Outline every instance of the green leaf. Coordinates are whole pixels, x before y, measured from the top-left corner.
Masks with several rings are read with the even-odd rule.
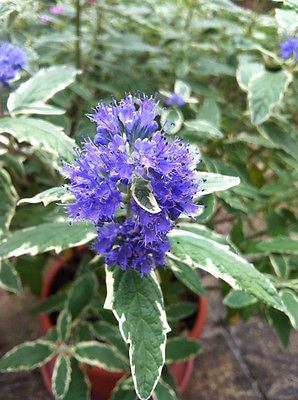
[[[125,361],[119,353],[112,346],[95,341],[79,342],[77,345],[73,347],[73,353],[74,357],[76,357],[78,361],[83,362],[89,365],[92,365],[112,371],[122,371],[127,369],[127,365]]]
[[[189,98],[191,93],[191,89],[189,85],[181,80],[179,80],[179,79],[175,81],[174,90],[175,93],[182,97],[184,101],[188,99]]]
[[[287,316],[283,313],[275,309],[270,307],[266,311],[267,318],[270,324],[278,336],[283,346],[286,348],[288,347],[290,337],[291,329],[291,325],[289,320]]]
[[[83,400],[90,400],[90,393],[89,382],[86,377],[86,375],[79,363],[76,359],[72,357],[70,361],[71,363],[71,375],[70,382],[68,390],[66,394],[63,398],[63,400],[76,400],[74,399]]]
[[[153,214],[160,212],[161,210],[153,194],[153,192],[150,186],[150,182],[145,180],[141,178],[138,178],[133,181],[131,191],[132,189],[132,195],[134,199],[140,207],[149,212]]]
[[[33,295],[40,299],[43,280],[43,271],[45,267],[46,263],[46,254],[41,254],[34,257],[27,255],[15,259],[15,268],[20,277],[23,287],[28,286]]]
[[[285,312],[288,316],[291,322],[291,323],[296,330],[298,330],[298,298],[296,294],[292,291],[284,289],[280,293],[283,302],[285,306]]]
[[[57,253],[68,247],[74,247],[86,243],[95,238],[96,235],[94,227],[85,223],[74,223],[73,225],[69,225],[65,220],[60,222],[52,222],[41,224],[36,226],[15,231],[8,235],[7,238],[0,240],[0,259],[3,258],[15,257],[26,254],[36,255],[36,254],[52,250],[55,250]]]
[[[32,315],[37,315],[43,313],[49,313],[54,311],[58,311],[62,310],[67,297],[67,294],[64,292],[60,292],[51,296],[44,301],[40,304],[34,307],[31,311]]]
[[[171,374],[169,366],[165,365],[163,368],[162,374],[161,377],[162,381],[168,384],[174,391],[179,398],[179,393],[176,381],[173,375]]]
[[[297,293],[298,291],[298,279],[291,279],[287,281],[286,282],[287,287],[288,287],[295,290]]]
[[[73,68],[74,67],[63,65],[57,65],[39,71],[30,79],[22,84],[9,96],[7,104],[8,109],[11,114],[26,113],[26,114],[34,112],[34,108],[43,107],[45,102],[57,93],[73,82],[78,71]]]
[[[0,155],[0,167],[3,167],[8,170],[14,175],[18,175],[21,179],[25,177],[25,171],[22,159],[17,156],[19,155],[13,155],[8,152]]]
[[[75,196],[69,191],[64,187],[53,187],[38,194],[33,197],[29,198],[25,198],[18,201],[17,205],[18,205],[26,203],[33,203],[33,204],[42,202],[45,206],[46,206],[51,203],[56,201],[60,201],[62,203],[76,199],[75,198]]]
[[[273,253],[298,254],[298,241],[289,237],[283,236],[278,236],[266,241],[255,240],[251,240],[251,241],[247,243],[246,250],[247,254],[258,254],[263,255]]]
[[[256,303],[257,299],[251,296],[244,292],[236,290],[231,290],[225,298],[224,297],[223,303],[228,306],[232,308],[243,308]]]
[[[0,119],[0,133],[8,133],[14,136],[20,143],[25,142],[29,143],[34,147],[45,150],[53,154],[58,158],[62,158],[67,161],[73,161],[74,157],[73,147],[75,146],[74,140],[65,135],[62,128],[47,121],[35,118],[15,118],[5,117]]]
[[[199,137],[210,139],[215,139],[224,137],[223,133],[212,123],[208,121],[206,121],[202,119],[195,119],[193,120],[189,120],[184,123],[187,128],[195,131],[198,132]]]
[[[9,227],[12,218],[14,214],[15,210],[16,203],[18,196],[14,187],[12,184],[10,176],[5,170],[0,168],[0,235],[7,231]]]
[[[248,85],[250,80],[256,76],[256,75],[265,71],[264,65],[260,62],[252,61],[252,59],[248,59],[247,57],[241,57],[240,60],[238,68],[236,72],[236,78],[239,85],[242,90],[247,91],[248,91]]]
[[[293,8],[298,12],[298,7],[297,0],[283,0],[283,2],[284,4]],[[273,0],[275,1],[277,0],[275,0]],[[279,1],[281,0],[278,0]]]
[[[198,64],[194,70],[196,74],[197,75],[210,76],[208,75],[218,76],[227,75],[231,76],[235,76],[235,72],[234,68],[231,67],[225,63],[221,63],[217,61],[210,57],[200,56],[199,59]]]
[[[287,88],[292,79],[292,75],[284,70],[279,72],[268,72],[266,71],[255,76],[249,81],[248,88],[248,98],[251,115],[251,120],[254,125],[259,125],[268,119],[273,108],[280,103]]]
[[[17,114],[34,114],[53,115],[60,115],[65,113],[65,110],[55,106],[39,103],[41,104],[32,105],[28,105],[25,107],[20,111],[12,112],[12,115]]]
[[[42,339],[44,341],[48,341],[56,345],[58,341],[58,334],[56,326],[54,326],[48,330],[46,334]]]
[[[243,132],[242,132],[235,137],[231,139],[226,140],[226,143],[232,143],[243,142],[252,144],[269,148],[273,148],[275,147],[273,143],[272,143],[267,139],[266,138],[251,134],[247,134]]]
[[[48,342],[42,340],[38,340],[33,342],[26,342],[20,345],[15,347],[10,351],[4,355],[0,362],[0,371],[5,372],[17,371],[22,370],[29,370],[38,367],[43,364],[50,360],[53,356],[56,350],[56,346]]]
[[[274,270],[277,276],[281,278],[286,279],[288,275],[289,270],[289,266],[286,259],[283,255],[275,254],[271,254],[269,257]]]
[[[87,322],[80,321],[80,323],[79,323],[76,331],[75,342],[82,342],[94,340],[95,335],[94,334],[91,328],[91,324]]]
[[[168,383],[166,383],[161,379],[158,383],[152,395],[153,400],[180,400],[180,398],[179,396]]]
[[[161,112],[161,115],[160,119],[162,127],[165,123],[165,129],[169,128],[171,124],[173,124],[170,130],[171,134],[177,133],[180,129],[182,125],[184,119],[183,115],[180,110],[171,108],[172,109],[166,109]]]
[[[198,309],[198,304],[196,303],[186,302],[182,302],[180,303],[172,304],[166,307],[166,311],[167,319],[170,320],[180,320],[189,317],[189,316],[194,314]]]
[[[11,4],[7,5],[9,4],[0,4],[0,20],[5,18],[6,17],[13,11],[14,11],[15,7]]]
[[[199,190],[198,195],[206,195],[218,191],[226,190],[232,187],[236,186],[240,184],[240,178],[238,177],[224,175],[208,172],[203,172],[195,171],[195,178],[201,182],[199,186],[200,192]]]
[[[22,289],[22,285],[18,274],[14,267],[6,261],[4,260],[0,261],[0,287],[4,288],[6,290],[13,292],[17,294],[21,294]]]
[[[287,233],[287,225],[284,219],[281,215],[281,214],[271,209],[270,209],[266,212],[265,216],[265,220],[267,227],[267,231],[269,236],[279,236],[286,235]],[[297,193],[298,195],[298,190]]]
[[[130,376],[128,379],[126,375],[125,377],[118,381],[118,382],[112,393],[111,398],[111,400],[137,400],[137,397],[134,389],[133,382],[132,378]]]
[[[275,148],[279,148],[283,150],[287,153],[291,155],[295,160],[298,158],[298,146],[295,140],[293,140],[288,131],[272,123],[268,122],[257,128],[264,138],[270,141]]]
[[[55,396],[57,400],[62,400],[67,392],[68,391],[71,378],[71,366],[69,357],[64,356],[66,355],[60,354],[56,360],[52,376],[52,389]]]
[[[185,263],[180,260],[169,259],[168,260],[168,264],[172,270],[177,279],[178,279],[187,287],[196,294],[205,296],[206,293],[202,285],[202,282],[198,272],[195,268],[186,263]]]
[[[96,292],[97,284],[97,280],[96,276],[93,272],[89,272],[82,275],[73,283],[71,291],[69,295],[67,308],[70,312],[74,321],[78,317],[81,312],[89,305]]]
[[[96,322],[91,325],[91,328],[96,338],[103,340],[112,345],[125,357],[127,358],[128,356],[128,349],[122,338],[118,328],[113,325],[106,322],[100,321],[101,322]]]
[[[168,339],[166,347],[166,362],[171,363],[180,361],[184,361],[191,357],[195,356],[203,351],[203,345],[196,340],[186,337],[177,337]]]
[[[205,196],[204,196],[200,203],[198,200],[197,203],[199,203],[204,206],[204,208],[200,208],[196,211],[195,216],[194,216],[199,223],[208,222],[212,217],[215,211],[216,205],[216,198],[214,195],[210,194]]]
[[[295,30],[298,26],[298,16],[296,11],[295,10],[291,10],[275,8],[275,17],[276,21],[281,28],[289,34],[294,33]]]
[[[72,321],[70,313],[65,309],[59,314],[59,316],[57,322],[57,329],[59,340],[64,343],[66,343],[70,336],[71,330],[71,325]]]
[[[120,331],[125,341],[130,347],[129,351],[131,368],[134,383],[138,397],[142,400],[148,399],[152,393],[160,377],[161,372],[165,359],[165,353],[166,335],[170,330],[166,318],[161,290],[154,274],[146,275],[142,278],[139,271],[131,269],[123,272],[119,266],[106,267],[106,276],[107,296],[104,308],[112,310],[119,323]]]
[[[225,236],[218,233],[210,229],[203,225],[191,223],[179,223],[179,226],[183,231],[187,231],[192,232],[201,236],[203,236],[224,245],[232,245],[227,239]]]
[[[219,109],[216,102],[213,99],[207,98],[200,109],[198,117],[199,120],[203,120],[208,122],[214,126],[214,127],[219,128],[220,126],[220,120],[221,118]]]
[[[243,258],[230,250],[229,246],[218,243],[206,237],[196,234],[192,232],[175,229],[169,233],[170,240],[173,240],[172,245],[171,252],[166,254],[171,258],[181,260],[193,267],[200,268],[225,281],[235,289],[244,291],[273,306],[274,307],[283,311],[283,306],[279,296],[274,287],[268,279]]]

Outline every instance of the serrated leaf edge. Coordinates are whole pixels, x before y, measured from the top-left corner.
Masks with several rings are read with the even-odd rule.
[[[10,95],[7,102],[7,108],[11,115],[17,114],[12,112],[19,109],[13,109],[13,105],[16,94],[21,93],[29,87],[38,74],[38,78],[42,77],[49,71],[57,69],[57,66],[50,66],[52,67],[44,68],[40,69],[36,74],[22,84],[13,92]],[[41,104],[46,103],[54,94],[62,90],[70,84],[71,84],[76,76],[80,71],[73,68],[67,65],[59,65],[58,67],[62,69],[72,69],[70,77],[66,80],[58,85],[48,93],[48,95],[44,97],[45,98],[38,103]],[[35,102],[30,104],[36,104]]]
[[[255,80],[262,76],[266,71],[260,72],[250,79],[248,85],[248,94],[247,96],[249,108],[249,114],[253,125],[255,126],[259,126],[269,118],[271,114],[273,109],[277,106],[281,105],[282,100],[284,96],[286,90],[289,84],[291,83],[292,79],[292,74],[287,71],[283,70],[285,73],[287,78],[284,85],[283,89],[280,94],[278,101],[270,105],[270,106],[267,113],[263,118],[262,120],[257,122],[256,124],[253,117],[253,113],[251,105],[251,92],[249,89],[250,86],[253,82]]]
[[[180,258],[176,256],[172,253],[168,252],[167,255],[170,258],[178,260],[188,264],[191,266],[202,269],[211,274],[217,278],[224,279],[233,289],[242,291],[247,293],[247,291],[238,286],[234,278],[229,275],[225,274],[218,276],[213,267],[215,265],[210,258],[206,258],[206,265],[201,265],[192,260],[192,258],[187,254],[185,260],[181,260]],[[180,230],[181,231],[171,231],[171,237],[179,236],[183,232],[184,236],[189,236],[196,239],[206,241],[233,257],[241,263],[245,262],[249,268],[255,269],[253,265],[237,254],[231,251],[229,246],[221,244],[210,239],[188,231],[184,231]],[[284,309],[282,301],[279,307],[277,305],[269,304],[273,307],[276,308],[284,313]],[[263,275],[267,282],[270,287],[278,294],[274,286],[267,277]],[[253,296],[253,294],[249,293],[248,294]]]
[[[163,361],[162,365],[158,368],[158,376],[152,387],[152,390],[149,396],[145,399],[139,394],[136,378],[135,369],[132,360],[133,348],[133,344],[129,336],[126,337],[123,330],[123,325],[126,320],[124,313],[120,317],[118,314],[113,308],[114,292],[114,280],[113,276],[112,271],[109,271],[106,266],[106,280],[107,294],[106,299],[104,304],[104,308],[112,311],[119,324],[119,329],[122,336],[124,340],[129,346],[129,357],[131,369],[131,372],[136,392],[138,396],[141,400],[145,400],[149,399],[157,384],[160,378],[163,366],[165,362],[165,352],[167,337],[167,333],[172,330],[168,324],[165,311],[160,304],[156,300],[156,305],[160,311],[161,319],[163,327],[164,342],[160,346]],[[151,276],[156,283],[161,293],[161,290],[155,273],[151,272]]]

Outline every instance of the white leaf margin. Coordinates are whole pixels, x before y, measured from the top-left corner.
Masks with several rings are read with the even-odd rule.
[[[257,126],[261,124],[267,120],[270,116],[271,115],[274,108],[280,105],[283,99],[286,90],[289,85],[292,81],[293,77],[291,73],[285,70],[281,70],[286,74],[286,80],[283,89],[280,94],[278,101],[270,105],[267,113],[264,117],[262,121],[258,122],[258,124],[254,123],[253,113],[251,105],[252,91],[251,93],[250,87],[253,83],[254,81],[260,77],[265,73],[269,73],[266,70],[262,72],[260,72],[252,77],[249,81],[248,86],[248,96],[247,96],[249,108],[249,114],[253,125]]]
[[[129,336],[126,337],[123,330],[123,325],[126,320],[124,313],[120,317],[118,314],[113,308],[114,298],[114,280],[112,271],[109,271],[105,266],[106,274],[106,282],[107,294],[103,309],[107,309],[112,311],[119,324],[119,329],[122,336],[124,340],[129,346],[129,356],[132,376],[136,392],[138,397],[142,400],[142,398],[138,391],[138,387],[136,379],[135,369],[132,363],[133,344]],[[162,322],[163,329],[162,333],[164,336],[164,341],[161,345],[160,348],[162,355],[163,361],[162,365],[158,369],[159,374],[152,388],[152,392],[148,398],[149,399],[151,395],[159,381],[164,363],[165,363],[165,351],[166,347],[167,335],[171,330],[166,317],[166,313],[161,304],[156,301],[156,305],[160,312],[160,318]],[[162,294],[158,280],[155,272],[151,272],[150,275],[157,285],[162,297]]]
[[[48,95],[44,97],[41,101],[34,103],[30,103],[33,107],[33,105],[37,107],[43,105],[48,100],[55,94],[63,89],[73,82],[77,74],[82,72],[73,68],[68,65],[59,65],[57,66],[52,66],[48,68],[44,68],[40,69],[37,73],[21,85],[13,92],[10,95],[7,102],[7,108],[11,115],[14,115],[18,113],[17,108],[15,114],[14,112],[15,108],[14,107],[15,97],[27,89],[37,77],[38,79],[43,77],[46,73],[51,71],[57,69],[57,67],[61,67],[61,69],[69,69],[70,75],[68,79],[61,83],[50,91],[49,91]]]

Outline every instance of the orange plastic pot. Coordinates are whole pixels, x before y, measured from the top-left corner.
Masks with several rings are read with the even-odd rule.
[[[95,367],[90,368],[85,365],[83,365],[91,385],[92,395],[92,400],[106,400],[110,399],[111,394],[118,381],[127,373],[127,371],[119,372],[111,372],[101,368]],[[175,363],[170,366],[170,369],[176,381],[180,393],[183,392],[190,378],[193,368],[193,364],[194,360],[191,358],[184,362]],[[205,297],[200,296],[198,297],[199,305],[198,311],[194,325],[188,336],[194,339],[199,339],[204,327],[207,313],[207,301]],[[52,285],[57,275],[62,267],[67,264],[67,259],[64,257],[60,257],[57,261],[46,277],[43,284],[42,290],[41,301],[45,301],[50,295]],[[52,392],[51,387],[51,381],[55,360],[54,358],[43,366],[41,368],[43,379],[49,391]],[[49,315],[45,313],[40,315],[40,319],[44,334],[46,334],[53,326],[52,322]]]

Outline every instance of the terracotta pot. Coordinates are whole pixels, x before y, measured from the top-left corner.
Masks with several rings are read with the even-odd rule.
[[[87,366],[83,365],[91,385],[93,400],[108,400],[114,387],[117,383],[127,372],[111,372],[97,367],[87,368]],[[194,360],[191,358],[184,362],[175,363],[170,366],[170,369],[176,381],[180,393],[183,392],[189,380],[192,373]],[[194,326],[193,327],[189,334],[190,338],[198,339],[200,336],[204,327],[207,313],[207,301],[205,297],[198,296],[199,306]],[[41,301],[45,301],[49,296],[52,284],[61,268],[67,263],[67,258],[61,256],[49,272],[44,281],[42,289]],[[55,361],[55,358],[40,368],[45,383],[49,391],[51,392],[51,379]],[[44,334],[46,334],[49,329],[53,327],[53,325],[49,315],[44,313],[40,315],[40,319]]]

